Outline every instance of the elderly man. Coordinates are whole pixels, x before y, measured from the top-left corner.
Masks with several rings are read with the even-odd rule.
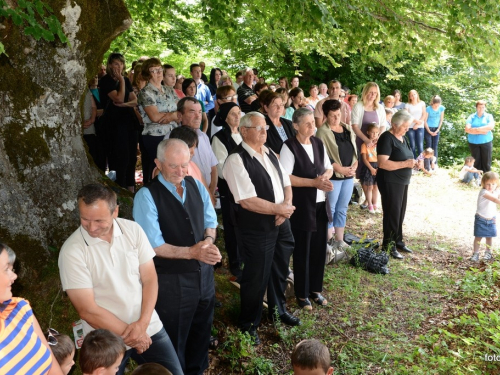
[[[208,86],[203,82],[202,77],[202,72],[201,68],[199,64],[191,64],[190,69],[190,73],[197,86],[196,98],[204,103],[205,109],[207,113],[215,106],[212,95]]]
[[[212,150],[208,136],[203,132],[199,128],[202,115],[202,111],[200,103],[195,98],[189,97],[185,97],[178,102],[177,107],[178,121],[182,126],[186,126],[194,130],[198,136],[198,145],[195,150],[195,153],[192,160],[199,168],[208,186],[210,195],[214,194],[217,186],[218,176],[217,166],[218,162],[216,157]]]
[[[208,351],[214,311],[215,295],[213,265],[221,260],[220,252],[214,244],[217,218],[208,193],[202,183],[186,175],[190,158],[189,147],[180,139],[169,139],[161,142],[158,147],[156,163],[160,173],[151,183],[139,190],[135,198],[133,211],[134,219],[142,226],[157,255],[154,260],[158,278],[159,288],[156,309],[175,347],[183,370],[186,375],[201,375],[208,366]]]
[[[238,98],[238,102],[240,106],[242,112],[245,113],[252,111],[251,106],[252,102],[256,100],[258,95],[254,92],[252,88],[254,83],[254,74],[252,68],[247,68],[243,70],[243,81],[240,85],[237,91]]]
[[[340,82],[336,80],[332,80],[329,84],[329,96],[319,101],[315,106],[314,115],[317,128],[321,127],[326,120],[322,109],[323,103],[327,100],[335,99],[341,101],[341,109],[340,107],[341,115],[341,121],[350,125],[351,123],[351,111],[350,107],[340,96],[342,90]]]
[[[239,128],[243,140],[228,157],[223,168],[224,177],[234,198],[240,255],[244,266],[241,279],[241,299],[240,328],[250,334],[258,345],[260,341],[256,331],[261,319],[263,297],[267,289],[269,312],[271,318],[278,316],[283,323],[294,326],[300,324],[300,320],[286,311],[285,293],[289,262],[294,246],[289,219],[295,209],[292,205],[292,191],[289,177],[280,164],[275,154],[265,146],[267,126],[263,115],[257,112],[250,112],[241,119]]]
[[[183,373],[171,341],[164,328],[154,308],[158,294],[158,282],[153,261],[155,254],[142,228],[134,222],[117,218],[118,210],[116,194],[108,187],[100,184],[91,184],[82,188],[78,195],[78,203],[81,225],[64,243],[59,256],[59,266],[62,285],[83,321],[83,329],[85,334],[94,329],[107,329],[123,337],[128,349],[122,361],[118,374],[122,374],[130,357],[139,363],[155,362],[161,364],[175,374]]]

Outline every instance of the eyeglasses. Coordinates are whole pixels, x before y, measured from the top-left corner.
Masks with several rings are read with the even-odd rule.
[[[236,95],[232,95],[234,96],[229,96],[221,98],[223,100],[230,100],[230,101],[238,98],[238,96]]]
[[[259,132],[264,129],[267,131],[269,129],[269,125],[263,125],[265,126],[260,125],[255,127],[251,126],[245,128],[252,129],[254,129]]]
[[[54,346],[58,344],[58,340],[55,336],[57,335],[58,337],[59,333],[59,332],[52,328],[49,328],[47,332],[47,340],[49,345]]]
[[[163,72],[163,69],[162,68],[159,68],[155,69],[149,69],[150,73],[157,74],[159,74]]]

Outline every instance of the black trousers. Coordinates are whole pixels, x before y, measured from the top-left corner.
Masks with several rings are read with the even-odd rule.
[[[197,272],[174,274],[158,274],[159,287],[158,298],[155,308],[170,338],[179,358],[180,363],[185,375],[202,375],[208,367],[208,352],[210,340],[211,328],[213,321],[215,297],[213,266],[202,263],[201,270]]]
[[[105,132],[104,145],[109,171],[113,170],[116,171],[116,183],[122,187],[135,186],[135,170],[137,159],[137,151],[138,135],[136,130],[130,129],[126,123],[123,123],[121,127],[114,125],[109,127]]]
[[[395,246],[399,248],[406,246],[403,240],[403,232],[402,228],[405,216],[407,201],[408,189],[408,185],[389,183],[384,180],[380,181],[378,178],[377,182],[382,201],[383,215],[383,241],[382,246],[385,249]]]
[[[469,148],[472,156],[475,160],[474,165],[475,168],[481,170],[485,172],[491,171],[492,149],[492,140],[491,142],[480,144],[475,144],[469,143]]]
[[[231,206],[231,199],[229,195],[229,189],[224,179],[218,179],[218,191],[219,189],[223,225],[224,229],[223,232],[225,244],[225,248],[228,256],[229,266],[231,273],[235,276],[239,276],[241,273],[240,267],[241,263],[238,247],[236,233],[236,229],[234,225],[234,219],[231,214],[232,211]]]
[[[286,312],[286,301],[285,294],[289,265],[294,246],[294,241],[289,221],[287,219],[283,224],[268,232],[250,230],[238,227],[237,231],[241,240],[239,249],[243,266],[241,282],[241,309],[239,322],[241,330],[247,330],[258,327],[261,319],[263,298],[267,287],[267,295],[269,311],[269,315],[273,316],[276,312],[280,315]]]
[[[293,253],[294,289],[297,298],[308,298],[311,292],[322,292],[323,288],[323,280],[326,257],[325,256],[327,237],[328,220],[326,211],[325,202],[316,203],[316,224],[317,230],[314,232],[297,229],[292,227],[292,231],[295,241],[295,245]]]

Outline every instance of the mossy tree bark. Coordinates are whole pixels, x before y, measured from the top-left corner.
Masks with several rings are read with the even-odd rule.
[[[25,267],[25,276],[35,278],[47,259],[50,247],[57,248],[78,225],[76,197],[78,191],[83,185],[103,178],[89,158],[82,137],[82,123],[81,106],[88,79],[95,74],[105,52],[114,38],[129,27],[132,21],[123,0],[45,0],[61,23],[69,41],[67,45],[57,42],[38,41],[28,36],[10,20],[0,19],[0,37],[8,54],[0,56],[0,238],[8,243],[18,254]],[[17,2],[7,0],[10,6],[15,7]]]

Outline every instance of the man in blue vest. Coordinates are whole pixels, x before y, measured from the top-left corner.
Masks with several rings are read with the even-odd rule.
[[[239,322],[241,329],[252,336],[256,345],[260,343],[256,330],[260,322],[264,295],[267,287],[267,294],[270,317],[274,319],[278,317],[282,323],[293,326],[299,325],[301,320],[287,312],[285,295],[290,257],[293,251],[294,243],[289,220],[295,209],[292,203],[292,192],[289,176],[283,169],[274,153],[265,146],[268,126],[263,115],[257,112],[250,112],[241,119],[239,128],[243,140],[228,157],[223,168],[223,174],[234,199],[234,210],[238,234],[238,245],[243,266],[241,281],[241,310]]]
[[[215,299],[213,265],[221,260],[220,252],[214,244],[217,224],[217,217],[206,188],[198,181],[186,175],[190,157],[189,148],[183,141],[175,139],[161,141],[158,148],[156,164],[161,173],[144,188],[140,189],[135,198],[133,213],[135,221],[141,225],[156,253],[154,262],[158,277],[158,299],[155,307],[173,344],[185,375],[201,375],[208,366],[208,352]]]

